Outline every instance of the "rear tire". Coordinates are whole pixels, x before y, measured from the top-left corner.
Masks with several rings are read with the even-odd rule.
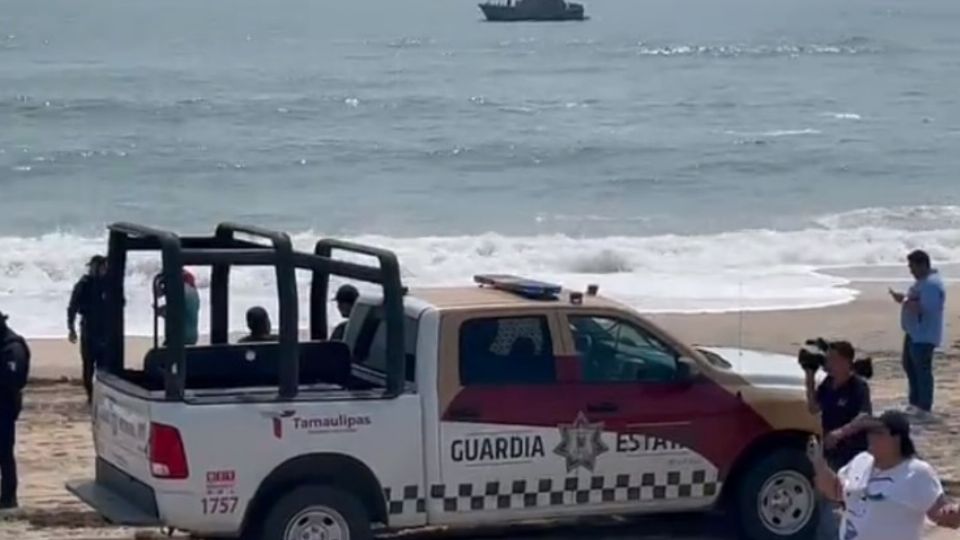
[[[269,510],[260,529],[260,540],[370,540],[372,536],[369,514],[355,495],[340,489],[319,485],[309,485],[296,488],[279,499]]]
[[[746,538],[753,540],[797,540],[813,538],[817,527],[817,497],[812,479],[813,473],[812,467],[803,451],[789,448],[785,448],[776,451],[761,460],[743,476],[736,493],[735,503],[732,508],[739,528]]]

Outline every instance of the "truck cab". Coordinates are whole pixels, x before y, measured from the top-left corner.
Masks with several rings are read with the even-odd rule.
[[[479,275],[470,286],[406,290],[401,284],[397,259],[386,250],[321,239],[313,253],[296,252],[285,234],[226,224],[211,237],[188,238],[125,223],[110,228],[110,298],[122,299],[125,255],[129,249],[162,249],[165,275],[178,276],[184,265],[211,264],[211,344],[185,347],[176,334],[176,286],[170,294],[165,343],[148,352],[141,370],[123,366],[122,323],[112,333],[108,366],[97,373],[94,398],[95,478],[70,482],[67,489],[118,524],[168,527],[207,536],[286,540],[305,538],[366,539],[374,528],[401,529],[432,525],[467,528],[538,520],[566,520],[595,515],[730,510],[744,536],[753,540],[807,538],[815,525],[815,496],[803,445],[819,424],[805,406],[801,369],[792,358],[767,353],[695,347],[680,341],[630,308],[591,291],[582,292],[515,276]],[[277,343],[229,343],[226,328],[228,267],[237,263],[276,267],[281,316]],[[380,293],[362,295],[350,315],[342,343],[327,340],[327,289],[331,275],[379,285]],[[299,340],[295,270],[311,272],[309,340]],[[334,251],[373,257],[377,265],[365,265],[336,258]],[[109,300],[116,320],[122,320],[123,300]],[[253,233],[271,244],[237,239],[240,233]]]

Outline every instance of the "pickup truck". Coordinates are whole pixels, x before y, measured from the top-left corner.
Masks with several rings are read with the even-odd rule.
[[[514,276],[482,275],[470,286],[408,290],[402,286],[397,258],[385,249],[321,239],[312,253],[295,251],[287,234],[223,223],[211,237],[185,237],[138,225],[121,223],[110,226],[108,300],[111,324],[106,357],[95,378],[93,425],[96,453],[95,478],[68,482],[67,488],[112,523],[164,527],[208,537],[240,537],[260,540],[367,539],[376,531],[437,526],[471,528],[531,521],[562,521],[598,515],[726,510],[746,539],[757,540],[809,538],[815,525],[815,494],[804,450],[808,438],[820,428],[804,402],[802,370],[792,358],[770,353],[689,346],[625,306],[599,295],[595,287],[582,292]],[[123,276],[130,251],[161,251],[166,301],[163,341],[127,367],[123,344]],[[233,343],[228,332],[229,273],[237,265],[273,266],[276,272],[281,327],[276,342]],[[210,342],[186,347],[182,341],[183,267],[210,267]],[[350,314],[342,342],[327,339],[330,276],[378,285],[380,292],[362,295]],[[300,336],[297,271],[310,273],[309,337]]]

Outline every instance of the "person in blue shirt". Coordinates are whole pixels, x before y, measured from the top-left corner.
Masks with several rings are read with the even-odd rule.
[[[184,270],[182,273],[182,277],[184,289],[184,311],[182,315],[182,319],[184,327],[184,345],[196,345],[199,337],[199,322],[200,300],[197,289],[196,278],[191,272]],[[157,281],[158,291],[158,297],[165,296],[166,287],[164,285],[162,279]],[[157,306],[157,314],[163,318],[166,314],[166,305]]]
[[[890,290],[891,298],[901,306],[901,326],[905,335],[902,356],[903,368],[907,376],[909,393],[909,401],[908,412],[924,415],[931,412],[934,400],[934,381],[932,361],[935,349],[941,345],[944,325],[945,288],[939,273],[932,267],[929,255],[920,249],[910,253],[907,258],[910,271],[915,281],[906,294]]]

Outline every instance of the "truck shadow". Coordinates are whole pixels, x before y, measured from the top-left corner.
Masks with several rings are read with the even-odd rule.
[[[425,540],[431,539],[476,540],[510,539],[521,540],[579,540],[585,538],[596,540],[703,540],[728,540],[736,537],[726,532],[731,529],[722,517],[714,515],[692,514],[627,517],[619,516],[577,521],[571,524],[562,524],[540,522],[506,527],[474,529],[467,531],[447,531],[440,529],[421,529],[398,533],[377,535],[382,539]]]

